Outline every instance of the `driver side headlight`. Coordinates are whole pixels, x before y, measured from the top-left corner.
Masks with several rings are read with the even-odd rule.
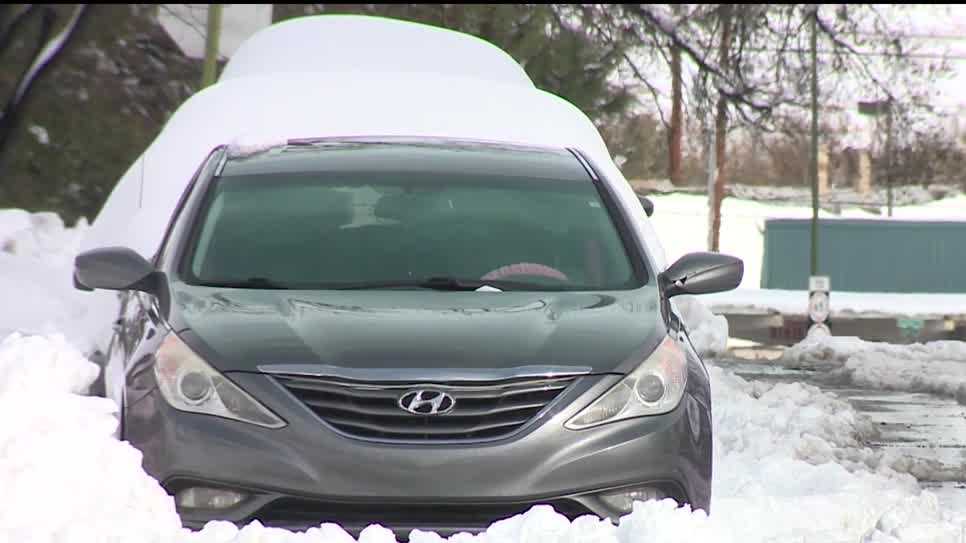
[[[154,372],[161,394],[171,407],[183,411],[219,416],[271,428],[280,428],[287,424],[209,365],[183,342],[174,332],[170,332],[157,352]]]
[[[565,427],[574,430],[584,429],[606,423],[637,417],[664,414],[674,409],[681,401],[687,382],[687,359],[685,353],[669,335],[662,342],[642,364],[566,423]]]

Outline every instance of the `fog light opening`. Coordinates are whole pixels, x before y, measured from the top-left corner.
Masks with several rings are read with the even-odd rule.
[[[239,504],[247,497],[247,495],[236,491],[203,487],[190,487],[178,492],[176,496],[176,503],[179,508],[202,509],[227,509]]]
[[[668,497],[664,492],[659,489],[652,487],[640,487],[600,494],[599,499],[608,507],[620,515],[625,515],[633,512],[633,505],[635,501],[663,500]]]

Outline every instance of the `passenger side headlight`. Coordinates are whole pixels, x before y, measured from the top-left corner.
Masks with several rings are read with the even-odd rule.
[[[154,370],[161,394],[173,408],[184,411],[218,416],[250,423],[270,428],[281,428],[286,423],[210,366],[188,347],[174,332],[170,332],[164,340],[156,355]]]
[[[687,382],[687,361],[685,353],[669,335],[642,364],[565,424],[568,429],[577,430],[619,420],[643,416],[664,414],[674,409],[681,401]]]

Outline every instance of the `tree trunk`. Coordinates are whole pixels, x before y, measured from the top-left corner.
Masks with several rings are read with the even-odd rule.
[[[727,121],[727,99],[719,93],[716,116],[715,127],[716,175],[712,196],[711,214],[710,251],[719,252],[720,240],[721,208],[726,180],[726,145]],[[721,6],[720,16],[721,20],[721,38],[719,52],[719,64],[722,70],[726,72],[730,70],[729,58],[732,29],[733,5],[727,4]]]
[[[682,160],[682,139],[683,135],[682,100],[681,55],[680,47],[672,46],[671,53],[672,97],[672,107],[669,131],[669,177],[673,185],[679,185],[683,182],[681,178]]]
[[[207,15],[205,53],[201,84],[200,88],[203,89],[213,84],[217,78],[217,62],[219,57],[223,4],[209,4]]]

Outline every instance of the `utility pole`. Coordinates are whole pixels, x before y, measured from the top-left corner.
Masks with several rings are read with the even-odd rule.
[[[888,217],[892,217],[893,213],[893,104],[891,98],[887,102],[887,117],[886,121],[887,127],[886,142],[887,164],[887,207]]]
[[[817,4],[812,16],[810,45],[811,53],[811,135],[810,172],[812,205],[810,275],[815,277],[818,273],[818,223],[819,209],[818,186],[818,87],[817,64],[817,25],[818,9]]]
[[[821,335],[828,336],[832,333],[829,327],[830,305],[830,278],[826,276],[819,276],[818,257],[818,217],[819,213],[818,160],[818,86],[817,63],[817,22],[819,5],[815,5],[812,13],[810,42],[811,56],[811,137],[810,170],[812,203],[811,242],[808,313],[810,325],[807,336]]]
[[[208,8],[206,30],[205,56],[204,60],[201,85],[201,90],[215,82],[216,76],[220,37],[223,5],[221,4],[210,4]]]

